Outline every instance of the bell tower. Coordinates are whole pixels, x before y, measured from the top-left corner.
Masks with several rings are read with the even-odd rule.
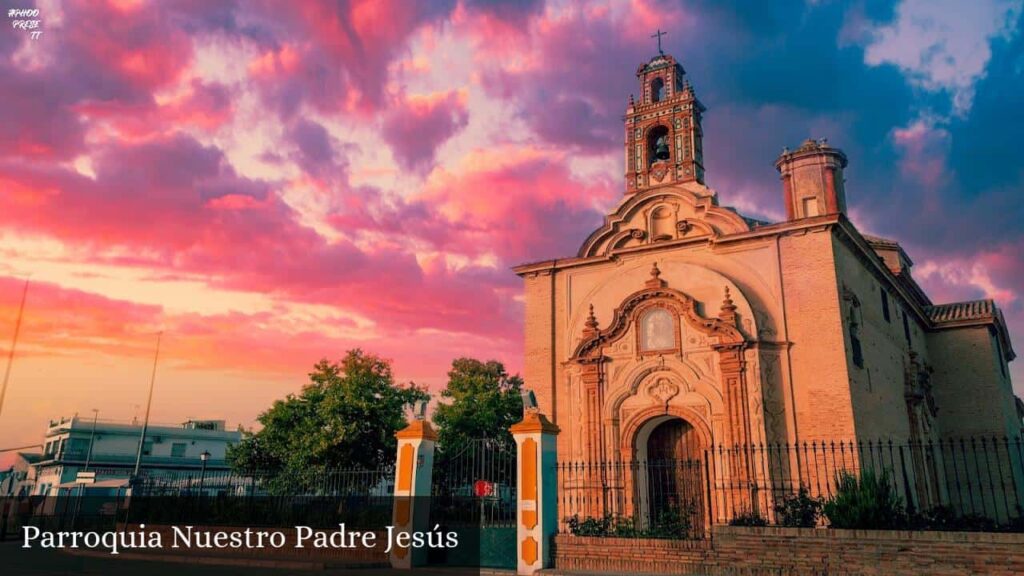
[[[847,157],[842,151],[829,145],[824,139],[818,140],[808,139],[796,150],[784,150],[775,163],[783,183],[783,191],[788,221],[827,214],[846,213],[846,203],[843,170],[847,165]]]
[[[640,84],[640,98],[638,103],[631,95],[626,111],[625,122],[625,139],[626,193],[631,194],[654,186],[693,181],[704,184],[701,118],[705,108],[698,100],[682,66],[670,55],[661,52],[659,36],[659,54],[638,68],[636,74]]]

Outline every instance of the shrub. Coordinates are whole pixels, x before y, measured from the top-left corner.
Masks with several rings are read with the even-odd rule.
[[[908,522],[911,528],[923,530],[950,531],[996,531],[1001,528],[993,519],[974,514],[961,515],[948,506],[938,505],[911,517]],[[1006,529],[1010,529],[1009,524]]]
[[[695,504],[689,503],[680,508],[670,508],[660,511],[649,530],[645,531],[642,535],[650,538],[683,539],[688,537],[692,528],[691,519],[696,509]]]
[[[744,510],[730,520],[729,525],[734,526],[759,527],[767,526],[768,522],[759,512]]]
[[[611,530],[611,535],[615,537],[636,537],[640,535],[640,533],[637,529],[632,518],[620,516],[615,518],[612,523]]]
[[[612,522],[611,514],[607,514],[600,519],[589,517],[581,520],[578,515],[574,515],[566,520],[570,533],[576,536],[607,536]]]
[[[808,488],[802,483],[797,494],[785,497],[781,503],[775,506],[778,522],[781,526],[812,528],[816,526],[820,517],[824,503],[823,498],[810,498]]]
[[[901,527],[906,523],[906,517],[901,499],[892,488],[885,473],[877,475],[872,470],[864,470],[859,477],[845,471],[838,474],[836,479],[837,487],[836,494],[824,506],[824,512],[832,528],[861,529],[889,529]]]
[[[577,514],[565,519],[569,533],[575,536],[604,537],[631,537],[669,539],[681,539],[689,537],[692,527],[691,518],[696,509],[694,504],[690,503],[680,508],[668,508],[660,511],[648,529],[639,529],[633,519],[629,517],[607,514],[600,518],[589,517],[581,518]]]

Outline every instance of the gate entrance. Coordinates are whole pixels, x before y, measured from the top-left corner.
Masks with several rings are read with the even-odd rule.
[[[691,537],[699,537],[703,532],[705,524],[704,480],[701,457],[703,453],[698,436],[692,425],[680,418],[673,418],[657,424],[651,431],[646,441],[646,461],[640,461],[640,472],[644,477],[639,487],[647,493],[639,495],[646,505],[641,511],[641,524],[656,533],[662,531],[668,534],[685,533]]]
[[[453,549],[431,550],[431,563],[499,568],[515,568],[516,511],[517,507],[516,480],[516,443],[490,439],[477,439],[456,447],[440,447],[436,453],[433,476],[430,525],[439,524],[444,532],[450,530],[458,532],[460,545]]]

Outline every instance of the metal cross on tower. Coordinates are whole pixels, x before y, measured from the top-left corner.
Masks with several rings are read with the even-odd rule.
[[[656,33],[651,35],[651,38],[657,38],[657,42],[659,54],[664,54],[661,44],[661,37],[667,34],[667,32],[662,32],[659,27]]]

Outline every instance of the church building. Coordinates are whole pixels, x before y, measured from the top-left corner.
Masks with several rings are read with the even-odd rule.
[[[862,233],[847,216],[846,154],[822,140],[808,140],[775,159],[786,220],[770,223],[746,217],[724,204],[729,196],[706,186],[702,142],[704,109],[682,67],[671,55],[660,53],[637,69],[639,98],[630,97],[624,116],[624,196],[574,255],[515,267],[525,284],[525,383],[535,392],[539,408],[561,429],[556,442],[559,462],[639,461],[656,457],[688,458],[711,446],[890,439],[911,443],[970,436],[1020,437],[1021,423],[1007,365],[1014,357],[1003,316],[992,300],[935,304],[914,280],[911,259],[896,241]]]

